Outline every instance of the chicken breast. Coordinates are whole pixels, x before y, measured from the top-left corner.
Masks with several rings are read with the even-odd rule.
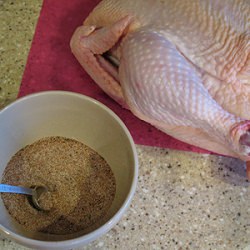
[[[190,1],[176,0],[103,0],[90,14],[84,22],[83,26],[77,28],[71,40],[71,48],[73,53],[82,66],[101,88],[111,97],[138,117],[170,135],[185,142],[217,153],[239,158],[246,161],[250,160],[250,48],[249,44],[250,30],[250,0],[229,0],[225,1],[211,0],[194,0]],[[116,61],[116,66],[111,62]]]

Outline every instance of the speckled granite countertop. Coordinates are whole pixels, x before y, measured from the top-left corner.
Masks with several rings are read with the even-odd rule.
[[[180,250],[189,249],[223,249],[227,250],[244,249],[250,249],[250,183],[246,180],[244,165],[241,161],[230,158],[182,152],[150,147],[137,146],[139,155],[140,171],[137,191],[130,208],[120,222],[107,234],[83,249],[176,249]],[[42,2],[41,0],[0,0],[0,109],[15,100],[19,87]],[[0,241],[0,249],[27,249],[1,236]]]

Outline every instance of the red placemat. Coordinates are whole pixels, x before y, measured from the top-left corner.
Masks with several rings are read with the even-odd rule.
[[[209,152],[179,141],[165,134],[137,118],[129,111],[122,108],[106,95],[94,82],[81,67],[71,52],[69,45],[70,39],[75,29],[82,24],[84,19],[100,0],[44,0],[40,15],[33,40],[27,63],[20,88],[19,97],[32,93],[49,90],[62,90],[76,92],[89,96],[98,100],[113,110],[123,121],[129,129],[136,144],[163,147],[173,149],[198,152],[201,153],[209,153]]]

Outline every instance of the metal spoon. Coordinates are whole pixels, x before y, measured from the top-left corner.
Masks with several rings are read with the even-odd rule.
[[[39,199],[42,194],[43,193],[48,191],[48,188],[44,186],[33,186],[30,188],[18,186],[16,186],[5,184],[0,184],[0,193],[10,193],[25,194],[31,196],[30,202],[31,202],[34,207],[40,211],[48,211],[40,206],[39,201]]]

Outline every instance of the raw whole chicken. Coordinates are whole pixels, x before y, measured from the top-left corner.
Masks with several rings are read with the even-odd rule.
[[[124,107],[130,110],[133,114],[168,134],[187,143],[221,154],[239,158],[245,161],[250,161],[250,33],[250,0],[195,0],[189,1],[173,0],[104,0],[97,5],[84,22],[83,26],[77,28],[72,37],[70,45],[73,53],[82,66],[95,81],[107,94]]]

